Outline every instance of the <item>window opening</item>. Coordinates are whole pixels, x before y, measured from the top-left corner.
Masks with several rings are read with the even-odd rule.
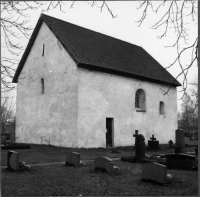
[[[146,109],[146,102],[145,93],[143,89],[139,89],[136,91],[135,98],[135,108],[139,110],[145,111]]]
[[[164,102],[161,101],[160,103],[159,112],[160,110],[160,115],[164,115]]]
[[[44,94],[44,79],[42,77],[41,82],[41,93]]]
[[[114,118],[106,118],[106,131],[107,129],[106,136],[106,146],[109,147],[114,147]]]
[[[44,52],[45,44],[43,44],[43,49],[42,56],[44,56]]]
[[[136,108],[140,108],[139,103],[139,95],[137,91],[135,98],[135,106]]]

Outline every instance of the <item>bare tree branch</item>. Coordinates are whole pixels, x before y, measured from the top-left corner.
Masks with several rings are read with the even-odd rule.
[[[104,7],[106,7],[106,8],[112,17],[113,18],[117,18],[117,15],[114,15],[112,11],[108,5],[106,1],[103,1],[101,5],[99,6],[97,6],[97,2],[99,1],[92,1],[92,4],[89,4],[93,7],[96,5],[99,9],[100,7],[100,12],[102,12]]]
[[[167,36],[167,32],[171,29],[175,29],[175,37],[176,39],[172,45],[165,47],[176,47],[177,52],[177,56],[170,66],[166,67],[166,69],[178,64],[181,69],[181,71],[177,78],[183,76],[183,93],[187,88],[187,83],[188,85],[187,77],[189,69],[194,65],[195,65],[198,59],[198,36],[192,44],[187,45],[188,40],[188,30],[186,26],[185,17],[191,16],[192,22],[197,21],[197,0],[170,1],[164,0],[160,2],[157,8],[152,5],[155,3],[149,0],[145,0],[140,3],[139,9],[143,9],[142,15],[138,23],[140,27],[144,21],[147,17],[147,13],[151,10],[156,13],[165,8],[165,10],[162,14],[160,19],[152,26],[153,29],[157,29],[163,26],[165,27],[163,32],[158,38],[162,39]],[[41,11],[49,11],[58,8],[62,13],[65,5],[65,1],[52,1],[46,2],[34,1],[30,2],[26,1],[1,1],[1,25],[3,40],[2,46],[6,48],[10,54],[17,57],[25,49],[19,43],[19,39],[23,37],[29,38],[31,33],[32,33],[32,29],[29,23],[29,16],[28,11],[37,9],[41,7],[44,9]],[[2,58],[1,66],[2,68],[2,83],[3,89],[13,88],[12,84],[10,80],[13,75],[15,71],[13,68],[18,63],[14,59]],[[105,9],[108,11],[112,18],[118,17],[112,11],[109,6],[109,1],[104,1],[100,2],[100,7],[98,1],[91,1],[90,5],[93,7],[95,6],[99,8],[101,13]],[[187,66],[184,62],[181,62],[181,57],[185,55],[186,51],[190,51],[191,61]],[[186,47],[180,48],[182,39],[185,43]],[[76,1],[72,1],[70,8],[74,8],[73,7]],[[9,83],[6,85],[8,79]],[[166,95],[168,92],[166,90]]]
[[[74,0],[70,7],[71,8],[73,8],[73,6],[75,2]]]
[[[3,42],[2,43],[2,47],[6,48],[8,52],[9,52],[11,56],[19,56],[24,49],[24,47],[20,44],[19,39],[23,37],[29,39],[33,29],[31,27],[30,22],[29,24],[30,19],[28,11],[35,10],[41,7],[43,12],[47,12],[54,9],[58,8],[60,11],[65,13],[63,9],[65,5],[66,1],[50,1],[46,2],[38,1],[1,1],[1,26]],[[8,59],[7,57],[1,60],[1,66],[2,70],[1,72],[2,76],[1,81],[1,85],[2,91],[8,91],[14,89],[12,82],[11,84],[12,77],[15,73],[14,66],[16,66],[16,61],[13,61],[13,59]],[[112,11],[109,7],[106,1],[102,1],[101,10],[102,11],[104,7],[106,8],[113,18],[117,17]],[[73,7],[76,1],[72,1],[70,8],[74,8]],[[93,1],[92,6],[96,5],[98,3],[95,1]]]
[[[167,33],[172,27],[175,31],[175,40],[173,44],[165,47],[176,47],[177,52],[177,56],[171,65],[164,69],[168,69],[173,66],[177,63],[181,69],[181,72],[177,75],[176,80],[183,75],[182,86],[183,97],[187,88],[188,81],[187,78],[189,69],[194,65],[197,65],[198,55],[198,36],[193,43],[189,45],[187,36],[189,36],[188,30],[186,26],[189,24],[184,21],[189,18],[185,17],[191,16],[191,21],[197,21],[197,11],[196,0],[192,0],[174,1],[176,0],[169,1],[163,0],[158,6],[155,11],[154,10],[151,1],[143,1],[140,5],[138,9],[142,9],[144,7],[141,18],[138,22],[140,27],[146,18],[149,6],[153,11],[157,13],[162,8],[160,7],[165,7],[165,11],[162,10],[162,14],[160,18],[151,28],[153,29],[157,29],[164,26],[164,31],[158,38],[162,39],[162,38],[167,36]],[[190,54],[191,58],[191,62],[188,64],[180,60],[182,59],[186,52]],[[186,47],[179,47],[183,45],[182,40],[184,41]],[[168,93],[170,88],[163,93]],[[188,14],[188,10],[190,11]]]
[[[140,20],[139,21],[135,21],[139,23],[138,27],[139,26],[141,26],[141,25],[145,19],[147,15],[147,10],[150,5],[153,11],[153,7],[151,1],[147,0],[146,0],[144,1],[140,4],[140,5],[138,9],[142,8],[146,3],[146,6],[143,12],[143,14]]]
[[[48,5],[47,8],[42,10],[43,11],[49,11],[57,8],[58,6],[59,8],[59,10],[64,13],[65,13],[62,8],[63,8],[64,4],[65,5],[64,1],[50,1],[44,5],[48,4],[46,5]],[[74,0],[71,6],[71,8],[72,8],[75,2]]]
[[[33,2],[23,1],[1,1],[1,25],[2,35],[1,35],[3,39],[2,42],[3,47],[5,47],[10,54],[11,57],[15,57],[19,56],[24,49],[22,45],[20,45],[19,39],[23,37],[29,39],[33,29],[31,27],[29,23],[29,19],[28,11],[33,10],[35,10],[41,6],[44,5],[43,2],[31,1]],[[9,91],[15,88],[15,86],[11,83],[13,75],[14,75],[15,71],[14,66],[18,63],[15,58],[12,58],[4,57],[2,58],[1,59],[1,85],[2,91]]]

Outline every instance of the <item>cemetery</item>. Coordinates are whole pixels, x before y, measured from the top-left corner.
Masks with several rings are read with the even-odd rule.
[[[175,142],[167,144],[159,144],[159,141],[153,133],[150,140],[144,138],[141,131],[136,130],[133,136],[133,146],[127,147],[95,148],[85,149],[87,148],[71,148],[57,147],[45,145],[37,145],[31,144],[29,148],[19,147],[13,151],[12,149],[1,149],[2,159],[2,194],[5,196],[13,195],[30,196],[47,196],[60,195],[69,196],[73,195],[77,196],[92,195],[109,196],[116,195],[120,196],[131,195],[129,196],[142,195],[151,196],[158,195],[164,196],[175,195],[198,195],[198,142],[190,144],[192,145],[185,147],[185,139],[181,130],[175,130]],[[156,142],[152,146],[151,142]]]

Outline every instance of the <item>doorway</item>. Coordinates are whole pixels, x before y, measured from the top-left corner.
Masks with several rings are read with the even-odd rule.
[[[106,118],[106,130],[107,128],[106,137],[106,147],[113,147],[114,145],[113,140],[114,142],[113,138],[114,134],[113,136],[114,132],[114,122],[113,118]]]

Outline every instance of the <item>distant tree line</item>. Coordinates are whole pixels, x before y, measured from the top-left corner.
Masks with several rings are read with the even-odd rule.
[[[13,129],[15,128],[15,124],[16,120],[14,108],[13,97],[3,96],[2,95],[1,102],[1,135],[6,134],[8,132],[9,134],[9,130],[8,127],[12,127]]]
[[[178,113],[178,124],[179,128],[184,128],[185,136],[188,137],[192,137],[194,134],[196,138],[198,135],[197,129],[198,127],[198,90],[196,87],[192,92],[191,96],[187,93],[186,92],[182,100],[181,108],[181,112]],[[195,132],[190,132],[193,131]]]

